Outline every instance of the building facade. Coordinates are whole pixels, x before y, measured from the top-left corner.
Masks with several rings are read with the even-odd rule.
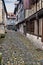
[[[2,1],[0,0],[0,23],[2,23]]]
[[[27,9],[24,8],[25,12],[24,13],[25,17],[23,21],[21,23],[20,21],[18,25],[24,25],[25,22],[26,26],[26,33],[33,34],[31,35],[36,35],[38,39],[40,36],[43,42],[43,0],[31,0],[31,4],[28,6],[31,6],[31,8]]]
[[[0,0],[0,38],[3,34],[5,37],[5,27],[4,27],[6,20],[5,22],[6,18],[5,16],[6,16],[4,8],[3,2],[4,1]]]
[[[4,7],[2,0],[0,0],[0,25],[1,23],[5,24],[6,19],[6,15]]]
[[[28,18],[28,22],[26,22],[26,23],[27,27],[26,25],[27,29],[27,33],[30,33],[39,37],[39,35],[42,39],[43,42],[43,12],[42,14],[43,10],[43,0],[39,0],[36,4],[36,2],[33,4],[32,5],[31,9],[27,10],[26,9],[25,18],[29,17]],[[27,15],[27,13],[28,13],[28,14]]]
[[[24,10],[22,0],[21,3],[20,1],[18,5],[17,3],[17,7],[16,16],[17,17],[15,22],[17,23],[15,24],[21,23],[24,19],[25,18],[24,15]],[[21,24],[18,26],[18,30],[23,33],[24,33],[23,26],[23,24]]]

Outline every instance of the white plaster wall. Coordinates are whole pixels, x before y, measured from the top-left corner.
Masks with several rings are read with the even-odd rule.
[[[36,3],[33,7],[34,11],[32,12],[36,13]]]
[[[42,35],[42,19],[40,19],[39,22],[39,35]]]
[[[19,31],[23,34],[24,32],[23,25],[22,23],[19,27]]]
[[[34,34],[37,34],[37,23],[35,19],[34,24]]]
[[[42,9],[43,7],[43,0],[42,1]]]
[[[0,0],[0,23],[2,23],[2,1]]]
[[[25,10],[25,17],[26,19],[29,15],[29,10]]]
[[[40,19],[39,22],[39,35],[42,35],[42,19]],[[37,28],[37,21],[34,21],[34,34],[37,34],[38,33]]]
[[[41,8],[41,0],[37,3],[37,10],[38,12]]]

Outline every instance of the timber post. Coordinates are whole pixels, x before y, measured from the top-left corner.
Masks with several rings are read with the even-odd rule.
[[[25,22],[23,26],[24,28],[24,34],[26,37],[26,24]]]
[[[38,31],[38,35],[37,40],[39,37],[39,18],[37,21],[37,28],[38,26],[37,31]]]
[[[2,64],[2,53],[0,53],[0,65]]]
[[[39,21],[38,14],[36,14],[36,18],[37,24],[37,36],[38,34],[37,40],[39,37]]]
[[[43,41],[43,18],[42,20],[42,43]]]

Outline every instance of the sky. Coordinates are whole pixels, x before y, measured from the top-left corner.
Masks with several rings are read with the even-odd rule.
[[[15,4],[14,6],[15,1],[18,1],[16,0],[4,0],[5,2],[6,8],[8,13],[11,12],[13,13],[15,8]]]

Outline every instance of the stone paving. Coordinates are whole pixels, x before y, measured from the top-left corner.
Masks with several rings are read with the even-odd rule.
[[[36,47],[32,45],[34,44],[31,44],[29,40],[24,36],[17,32],[13,31],[8,31],[5,38],[1,39],[0,40],[0,51],[2,54],[2,63],[5,65],[40,65],[40,62],[38,61],[43,60],[43,51],[42,50],[38,50],[35,48]]]

